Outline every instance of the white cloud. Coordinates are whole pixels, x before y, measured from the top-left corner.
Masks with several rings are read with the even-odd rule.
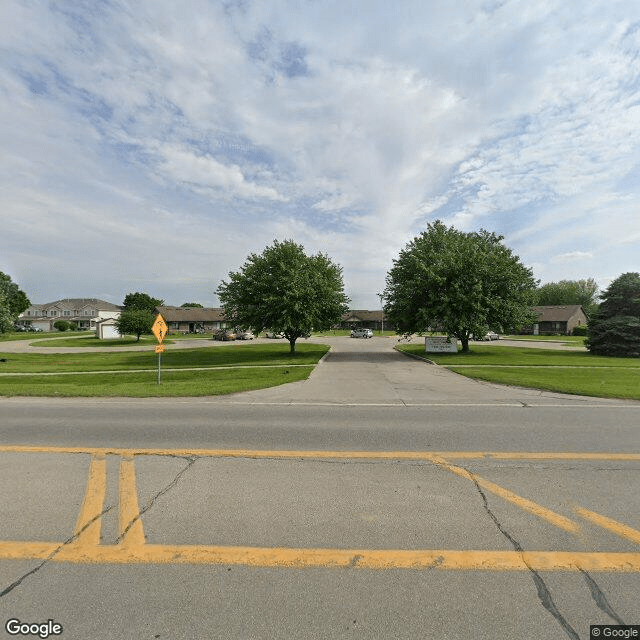
[[[206,187],[219,188],[229,194],[244,198],[265,198],[270,200],[285,201],[286,199],[279,195],[275,189],[254,184],[246,181],[239,165],[225,165],[208,156],[198,156],[190,152],[172,145],[165,145],[160,150],[160,154],[163,159],[161,163],[161,170],[175,180]]]
[[[564,253],[550,258],[554,262],[566,262],[581,261],[590,260],[594,257],[593,254],[594,253],[575,250],[570,252]]]

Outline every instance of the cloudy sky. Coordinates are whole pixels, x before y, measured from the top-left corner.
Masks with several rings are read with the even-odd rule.
[[[215,288],[226,275],[276,239],[294,239],[311,252],[325,252],[341,265],[352,308],[379,308],[386,272],[404,245],[436,218],[465,231],[482,228],[497,232],[542,282],[593,277],[603,286],[625,271],[640,271],[640,3],[627,0],[401,0],[397,3],[369,0],[1,0],[0,9],[0,214],[2,221],[0,265],[37,304],[65,297],[97,297],[120,304],[127,292],[144,291],[173,305],[189,301],[216,306]]]

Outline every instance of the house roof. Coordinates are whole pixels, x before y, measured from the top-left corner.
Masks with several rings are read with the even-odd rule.
[[[383,319],[383,314],[382,310],[351,310],[343,316],[343,322],[355,321],[370,322],[372,321],[379,322]],[[386,320],[386,315],[384,317]]]
[[[539,314],[538,322],[560,322],[567,321],[573,317],[577,313],[581,311],[586,316],[582,305],[552,305],[548,306],[533,306],[531,309]]]
[[[120,311],[122,307],[109,302],[94,298],[67,298],[42,304],[33,304],[32,307],[46,309],[54,307],[71,310],[79,310],[89,308],[99,311]]]
[[[162,315],[166,322],[217,322],[225,320],[224,314],[222,308],[206,308],[186,307],[164,306],[156,307],[156,312]]]

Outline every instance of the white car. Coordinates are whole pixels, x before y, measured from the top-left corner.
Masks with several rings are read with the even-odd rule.
[[[247,331],[237,331],[236,334],[236,339],[239,340],[253,340],[255,336],[254,335],[250,330],[245,330]]]
[[[372,338],[373,334],[370,329],[362,328],[356,328],[351,331],[351,338]]]
[[[472,335],[472,339],[480,341],[488,341],[499,340],[500,338],[499,334],[498,334],[494,332],[489,332],[487,333],[481,337],[473,337]]]

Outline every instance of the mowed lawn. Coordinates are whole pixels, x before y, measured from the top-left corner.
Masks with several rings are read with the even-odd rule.
[[[426,354],[422,343],[398,346],[401,351],[430,360],[460,374],[471,378],[510,385],[527,387],[572,394],[609,398],[640,399],[640,358],[616,358],[597,356],[584,352],[502,346],[472,345],[470,354]]]
[[[306,379],[317,363],[328,350],[329,346],[314,344],[299,344],[295,355],[289,355],[289,344],[279,344],[205,347],[172,351],[170,345],[162,355],[161,366],[161,384],[157,383],[158,357],[151,348],[147,351],[98,353],[94,352],[65,354],[28,354],[0,353],[0,396],[119,396],[138,397],[161,396],[200,396],[225,394],[264,388]]]

